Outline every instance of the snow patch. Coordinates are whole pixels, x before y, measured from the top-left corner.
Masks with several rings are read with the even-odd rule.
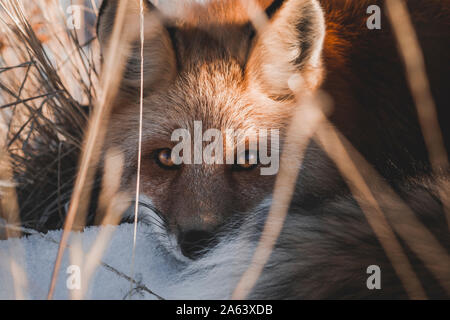
[[[138,227],[134,276],[135,283],[131,284],[127,277],[130,277],[133,236],[133,224],[125,224],[115,227],[90,227],[81,233],[71,233],[69,247],[77,238],[81,241],[84,255],[89,251],[102,228],[110,228],[113,234],[101,259],[102,263],[95,271],[91,278],[85,299],[158,299],[150,291],[166,299],[228,299],[241,275],[245,270],[252,248],[249,242],[243,241],[230,242],[220,246],[198,261],[180,261],[170,254],[165,247],[161,246],[159,241],[147,224],[139,223]],[[22,238],[0,241],[0,299],[16,299],[22,290],[24,299],[46,299],[55,260],[62,231],[58,230],[44,234],[37,234]],[[67,286],[68,270],[72,248],[65,251],[54,295],[54,299],[70,299],[71,293]],[[11,271],[12,261],[19,267],[14,269],[22,280],[23,290],[14,283]]]

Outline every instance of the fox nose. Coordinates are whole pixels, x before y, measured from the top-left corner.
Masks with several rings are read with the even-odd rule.
[[[214,233],[202,230],[190,230],[185,232],[180,233],[178,240],[180,248],[183,254],[187,257],[191,259],[196,259],[202,256],[209,248],[213,247],[216,243]]]

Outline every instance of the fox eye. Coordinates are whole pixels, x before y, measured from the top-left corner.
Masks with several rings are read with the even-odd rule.
[[[158,165],[165,169],[175,169],[178,167],[174,162],[171,155],[172,151],[171,149],[165,148],[166,149],[161,149],[157,151],[155,155],[155,159]]]
[[[245,171],[251,170],[257,167],[259,162],[258,155],[256,151],[252,151],[248,150],[243,153],[237,156],[235,166],[234,164],[234,169],[237,170],[247,170]]]

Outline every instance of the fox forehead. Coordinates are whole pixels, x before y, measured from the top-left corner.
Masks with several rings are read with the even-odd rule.
[[[160,94],[160,99],[163,105],[167,106],[165,113],[170,113],[168,116],[172,123],[171,127],[191,129],[192,121],[202,121],[205,127],[218,129],[233,128],[245,128],[251,125],[251,117],[247,116],[252,113],[252,106],[246,91],[246,85],[243,77],[241,68],[236,62],[222,59],[218,59],[213,62],[200,62],[184,72],[180,73],[173,84],[168,87],[167,91]]]
[[[192,132],[195,121],[201,121],[204,130],[211,129],[217,129],[224,132],[228,129],[237,130],[253,130],[265,128],[280,128],[283,123],[277,123],[271,115],[276,104],[268,106],[261,105],[253,98],[244,78],[240,67],[234,62],[220,60],[213,63],[205,63],[197,65],[196,68],[180,74],[167,89],[150,94],[144,101],[144,138],[169,139],[174,130],[181,128],[186,129]],[[133,118],[130,128],[135,128],[138,120],[137,105],[129,110],[128,118]]]
[[[170,147],[172,133],[177,129],[186,129],[193,133],[195,121],[201,121],[204,131],[208,129],[218,129],[225,135],[227,129],[247,131],[266,129],[282,129],[287,122],[289,106],[272,101],[268,103],[256,94],[258,99],[256,99],[245,79],[241,66],[235,61],[222,59],[212,62],[203,62],[179,74],[172,84],[165,89],[153,93],[146,97],[144,103],[143,140],[145,145],[154,148]],[[113,113],[112,126],[117,126],[117,130],[112,130],[112,132],[122,133],[114,139],[122,146],[126,148],[130,156],[136,154],[136,145],[139,137],[136,128],[139,124],[138,103],[132,104]]]
[[[149,133],[168,136],[176,129],[181,128],[192,129],[194,121],[201,121],[205,129],[213,128],[221,130],[232,129],[249,130],[259,128],[277,128],[283,126],[279,103],[270,99],[263,99],[260,92],[255,93],[247,79],[244,68],[236,58],[210,43],[207,47],[199,42],[196,48],[191,42],[190,55],[184,55],[184,62],[173,81],[167,86],[160,90],[151,93],[144,99],[144,126]],[[129,109],[128,116],[137,121],[137,103]],[[285,110],[289,109],[286,104],[282,104]],[[136,127],[136,123],[131,123],[132,127]],[[281,123],[276,123],[278,118]],[[277,117],[273,117],[275,113]]]

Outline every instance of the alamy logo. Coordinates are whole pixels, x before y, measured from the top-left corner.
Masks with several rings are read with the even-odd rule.
[[[67,289],[72,290],[81,290],[81,271],[79,266],[75,265],[71,265],[67,268],[66,273],[69,275],[66,282]]]
[[[275,129],[243,130],[237,130],[227,129],[224,133],[217,129],[209,129],[203,132],[203,125],[201,121],[194,121],[193,138],[189,129],[177,129],[172,133],[171,140],[178,143],[172,150],[172,160],[176,165],[185,164],[245,164],[247,160],[251,164],[261,163],[261,175],[274,175],[278,173],[279,167],[279,130]],[[239,156],[248,152],[257,155],[249,159]]]
[[[367,274],[370,274],[366,282],[367,287],[370,291],[375,289],[380,290],[381,288],[381,270],[379,266],[375,265],[371,265],[366,269]]]
[[[366,24],[368,29],[371,30],[377,29],[381,29],[381,8],[377,5],[372,5],[367,8],[367,14],[371,14],[367,20]]]

